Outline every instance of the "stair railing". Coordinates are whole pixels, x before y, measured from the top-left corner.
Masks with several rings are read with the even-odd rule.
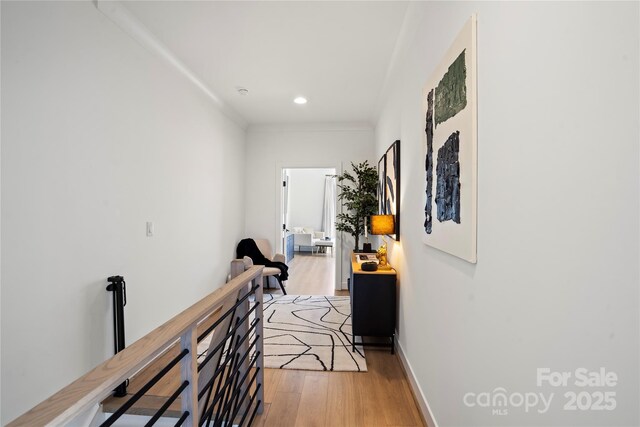
[[[116,424],[119,417],[126,413],[148,390],[175,367],[179,365],[180,385],[149,421],[149,425],[158,420],[174,401],[180,400],[180,415],[175,425],[199,426],[203,425],[222,426],[234,425],[249,426],[256,415],[262,413],[264,405],[264,388],[262,296],[262,266],[253,266],[246,270],[242,259],[231,262],[231,280],[226,284],[56,393],[13,421],[7,426],[65,425],[98,405],[107,397],[127,378],[131,377],[160,356],[166,356],[169,348],[176,347],[175,355],[148,383],[144,385],[105,420],[101,425],[106,426]],[[211,340],[206,354],[198,362],[198,342],[210,336]],[[213,323],[203,332],[198,333],[198,325],[205,321]]]

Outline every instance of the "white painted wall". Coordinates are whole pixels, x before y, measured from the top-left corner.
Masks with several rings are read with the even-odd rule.
[[[229,264],[244,227],[244,131],[211,106],[210,100],[179,74],[124,34],[89,2],[2,2],[2,338],[2,424],[6,423],[113,354],[111,296],[105,290],[107,276],[122,273],[127,281],[128,301],[125,312],[129,344],[224,283]],[[155,222],[155,237],[145,237],[145,221]]]
[[[638,425],[639,255],[639,44],[638,3],[588,2],[430,2],[412,4],[403,43],[376,130],[376,153],[379,157],[393,139],[402,139],[402,240],[390,248],[390,261],[399,271],[399,342],[439,426],[558,426],[562,425],[601,426]],[[422,244],[421,239],[424,202],[424,155],[422,140],[421,88],[445,51],[473,12],[478,12],[479,151],[478,262],[476,266]],[[555,393],[549,412],[543,414],[509,406],[506,416],[493,416],[490,408],[466,407],[462,400],[466,392],[490,392],[503,386],[508,394],[534,392]],[[574,376],[567,387],[550,388],[536,386],[536,369],[546,367],[556,371],[605,368],[618,374],[618,384],[611,388],[581,388],[573,386]],[[564,411],[565,391],[615,391],[618,406],[612,411]]]
[[[312,228],[316,231],[322,231],[322,217],[324,202],[325,181],[326,175],[331,175],[335,174],[334,169],[302,168],[300,169],[288,169],[289,177],[289,230],[293,227],[308,227]]]
[[[355,163],[367,160],[372,164],[377,164],[373,159],[374,134],[370,126],[365,124],[327,124],[329,125],[289,126],[262,126],[250,127],[247,133],[247,159],[245,228],[247,236],[269,238],[276,249],[281,250],[279,223],[279,209],[281,172],[283,168],[335,168],[339,175],[345,167],[350,169],[350,161]],[[336,266],[338,279],[336,283],[346,285],[348,274],[348,256],[353,247],[353,240],[350,236],[338,242],[336,256],[342,261]]]

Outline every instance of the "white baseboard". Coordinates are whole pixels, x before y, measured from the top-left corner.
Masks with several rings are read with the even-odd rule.
[[[425,396],[416,379],[415,374],[410,364],[406,358],[404,351],[398,340],[396,335],[396,340],[395,345],[396,351],[405,371],[414,395],[415,399],[417,402],[421,413],[428,426],[429,427],[438,427],[437,423]]]

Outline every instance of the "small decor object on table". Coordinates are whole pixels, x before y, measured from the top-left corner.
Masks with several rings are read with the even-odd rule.
[[[377,256],[379,260],[379,268],[387,270],[391,269],[391,267],[387,262],[387,247],[386,243],[383,243],[379,248],[377,252]]]
[[[378,268],[378,263],[369,261],[361,264],[361,269],[364,271],[376,271]]]
[[[378,263],[379,261],[376,255],[375,254],[367,253],[361,253],[357,254],[354,254],[356,258],[357,263],[361,264],[367,262],[373,262]]]

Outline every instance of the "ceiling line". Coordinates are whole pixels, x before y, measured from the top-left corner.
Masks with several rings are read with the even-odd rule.
[[[375,127],[379,120],[382,108],[388,95],[390,82],[395,73],[402,56],[401,52],[406,49],[408,39],[412,34],[409,33],[415,29],[415,16],[421,16],[415,2],[409,2],[406,9],[391,56],[381,88],[378,94],[377,100],[374,105],[371,120]]]
[[[300,132],[342,132],[353,131],[357,132],[374,130],[373,126],[368,122],[325,122],[323,123],[301,123],[279,124],[250,124],[247,130],[249,132]]]
[[[232,108],[226,104],[181,61],[176,56],[171,50],[167,47],[148,29],[123,5],[117,1],[94,0],[95,7],[122,30],[134,39],[142,46],[151,52],[157,55],[178,71],[204,93],[222,113],[242,128],[246,130],[248,123],[243,117]]]

